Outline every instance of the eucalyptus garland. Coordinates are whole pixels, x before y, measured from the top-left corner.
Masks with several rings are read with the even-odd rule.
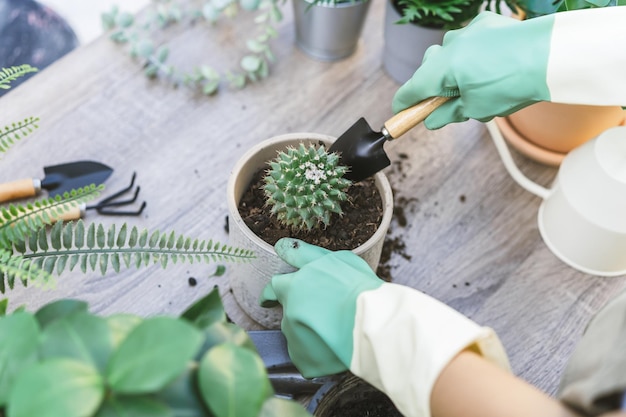
[[[151,78],[164,78],[175,86],[183,85],[198,90],[207,95],[212,95],[217,92],[222,81],[226,81],[230,88],[240,89],[250,82],[256,82],[269,76],[269,64],[275,60],[270,45],[270,40],[278,35],[274,24],[282,20],[282,13],[278,6],[278,0],[212,0],[194,1],[182,3],[176,0],[151,0],[153,6],[145,12],[144,20],[139,21],[130,13],[120,11],[116,5],[111,11],[102,15],[102,21],[104,29],[111,32],[109,37],[116,43],[129,45],[129,55],[143,64],[145,75]],[[246,50],[238,65],[221,73],[211,65],[203,63],[184,70],[168,63],[169,48],[165,45],[158,45],[151,37],[155,32],[176,24],[187,24],[192,25],[200,21],[210,24],[216,24],[222,17],[234,19],[241,11],[256,12],[254,20],[255,30],[250,31],[251,35],[245,42]]]

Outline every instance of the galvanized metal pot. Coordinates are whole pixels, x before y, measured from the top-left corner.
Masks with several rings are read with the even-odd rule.
[[[275,252],[273,246],[264,241],[250,230],[239,213],[238,208],[239,203],[256,172],[266,167],[267,161],[274,159],[279,151],[303,142],[306,146],[311,143],[317,144],[323,142],[328,148],[336,138],[330,136],[313,133],[292,133],[274,137],[260,143],[248,150],[236,164],[231,173],[227,187],[227,201],[229,217],[229,242],[232,246],[253,250],[257,258],[250,262],[234,265],[228,268],[231,287],[235,299],[243,311],[256,322],[269,329],[279,329],[282,316],[282,307],[264,308],[259,305],[260,294],[273,275],[283,273],[293,272],[294,268],[283,261]],[[375,184],[382,198],[383,211],[381,223],[373,236],[360,246],[352,250],[361,257],[375,270],[378,266],[385,237],[391,221],[393,210],[393,197],[391,187],[385,175],[379,172],[374,176]]]
[[[292,0],[294,12],[296,43],[299,48],[313,58],[324,61],[334,61],[348,57],[356,50],[366,16],[372,0],[358,0],[338,2],[334,5],[328,4],[315,4],[310,0]]]

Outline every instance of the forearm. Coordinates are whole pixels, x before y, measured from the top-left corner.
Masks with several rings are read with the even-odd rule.
[[[465,350],[455,357],[443,370],[434,385],[431,396],[431,409],[432,417],[524,417],[533,416],[552,417],[571,417],[578,416],[559,402],[543,393],[531,385],[496,366],[470,350]]]

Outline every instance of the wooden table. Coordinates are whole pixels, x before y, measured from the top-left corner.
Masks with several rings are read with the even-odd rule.
[[[173,230],[190,236],[227,241],[225,189],[231,167],[250,145],[274,135],[301,131],[339,135],[362,115],[376,128],[391,116],[391,100],[398,85],[385,74],[381,61],[383,42],[383,1],[373,2],[359,47],[352,57],[336,63],[315,62],[295,47],[291,7],[284,7],[285,16],[273,45],[277,59],[267,80],[238,91],[224,89],[215,97],[206,97],[145,78],[140,67],[119,47],[104,37],[76,50],[0,99],[2,125],[33,115],[41,118],[40,129],[8,152],[2,160],[2,180],[43,176],[42,166],[79,159],[95,159],[116,169],[107,183],[107,193],[126,186],[135,170],[147,208],[141,217],[114,218],[87,212],[86,221],[125,222],[152,229]],[[386,146],[394,165],[386,171],[394,189],[396,204],[404,214],[395,218],[389,238],[406,245],[403,251],[394,253],[388,262],[394,282],[415,287],[447,303],[479,323],[495,328],[509,353],[514,372],[548,393],[554,393],[565,365],[590,316],[626,286],[626,279],[587,276],[565,265],[546,248],[538,232],[536,218],[540,200],[517,185],[506,172],[482,123],[471,121],[430,132],[419,125],[399,141]],[[229,292],[228,274],[212,278],[215,265],[183,264],[105,274],[64,273],[54,290],[17,288],[8,294],[13,308],[23,303],[33,309],[56,298],[73,297],[88,300],[98,313],[128,312],[143,315],[178,314],[217,284],[231,319],[248,329],[259,328],[240,311]],[[212,30],[198,26],[188,30],[174,30],[171,36],[172,59],[193,64],[200,54],[209,62],[234,66],[242,51],[210,42]],[[523,172],[543,185],[549,185],[557,170],[515,156]],[[197,278],[197,286],[190,286],[189,277]]]

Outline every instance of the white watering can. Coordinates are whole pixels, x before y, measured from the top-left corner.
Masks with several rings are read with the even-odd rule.
[[[567,154],[560,166],[557,177],[549,190],[528,179],[515,164],[508,148],[495,122],[491,121],[486,124],[506,169],[516,182],[528,191],[543,199],[538,214],[538,227],[545,244],[561,260],[572,267],[585,273],[600,276],[616,276],[626,274],[626,127],[621,126],[610,128],[595,138],[579,146]]]

